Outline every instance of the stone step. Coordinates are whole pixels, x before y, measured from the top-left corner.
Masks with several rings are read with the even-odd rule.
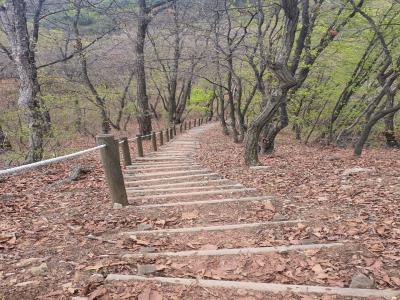
[[[146,185],[159,182],[161,183],[164,182],[176,182],[176,181],[180,182],[183,180],[195,179],[214,178],[219,178],[219,174],[215,173],[209,173],[207,174],[193,175],[181,176],[165,178],[148,179],[142,180],[130,181],[126,181],[126,183],[129,187],[129,184],[142,185]]]
[[[172,170],[170,171],[189,170],[193,170],[203,168],[203,166],[199,165],[191,165],[190,166],[186,166],[166,167],[157,167],[153,168],[149,167],[150,168],[131,168],[127,169],[128,172],[133,174],[140,173],[161,171],[167,171]]]
[[[302,220],[289,220],[287,221],[279,221],[250,223],[236,224],[221,225],[209,226],[189,227],[179,228],[173,228],[153,230],[135,231],[128,231],[119,234],[124,235],[124,234],[128,235],[154,234],[157,235],[163,234],[184,233],[200,232],[211,231],[225,231],[232,230],[253,228],[262,227],[270,227],[303,223],[307,223]]]
[[[329,243],[325,244],[320,244],[298,245],[279,246],[269,247],[259,247],[239,248],[227,249],[205,250],[194,250],[174,252],[144,253],[146,254],[141,253],[125,254],[121,257],[124,259],[139,258],[144,256],[147,258],[154,258],[166,256],[171,257],[177,257],[200,256],[214,256],[237,255],[249,255],[258,254],[275,253],[279,253],[291,251],[304,251],[314,249],[333,248],[340,247],[344,245],[343,243]]]
[[[189,170],[177,171],[157,172],[150,172],[148,173],[138,174],[132,171],[128,171],[124,172],[125,176],[125,178],[134,179],[141,179],[150,178],[156,176],[161,176],[166,177],[164,176],[169,176],[173,177],[179,175],[183,175],[206,174],[211,173],[211,171],[207,169],[199,169],[197,170]]]
[[[189,198],[193,196],[217,195],[230,194],[232,194],[239,193],[239,194],[251,192],[255,192],[258,190],[251,188],[236,188],[234,189],[220,190],[203,191],[193,192],[171,193],[151,195],[143,195],[135,197],[129,197],[129,200],[134,201],[148,199],[157,199],[178,198],[182,197],[186,198]],[[128,196],[130,196],[136,194],[136,192],[132,192],[132,191],[128,189],[127,192]]]
[[[223,184],[232,182],[228,179],[209,179],[211,180],[199,181],[192,181],[186,182],[170,183],[153,185],[141,186],[136,186],[133,188],[140,188],[149,189],[153,188],[174,187],[201,187],[210,185]],[[129,185],[133,187],[133,184]]]
[[[158,163],[134,163],[131,165],[126,167],[127,170],[132,169],[134,170],[140,168],[165,168],[182,167],[199,166],[203,167],[202,166],[196,163],[192,162],[180,163],[182,162],[166,163],[162,163],[156,162]]]
[[[177,157],[179,158],[169,157],[163,158],[159,158],[153,157],[155,158],[149,157],[138,157],[134,160],[139,161],[166,161],[164,162],[173,161],[191,162],[193,161],[187,158],[181,159],[183,158]]]
[[[198,286],[209,289],[214,288],[239,289],[272,293],[292,293],[303,294],[334,295],[346,297],[360,297],[364,298],[375,297],[379,297],[387,299],[397,299],[400,295],[400,291],[387,289],[383,290],[333,287],[306,285],[281,284],[277,283],[248,282],[244,281],[212,280],[196,278],[197,279],[191,279],[172,277],[148,277],[135,275],[113,274],[108,274],[105,281],[145,281],[154,282],[177,285],[182,285],[190,287]]]
[[[157,193],[168,192],[173,191],[171,192],[178,191],[191,191],[213,189],[232,189],[242,187],[244,186],[240,184],[235,184],[237,185],[214,185],[202,186],[188,187],[184,187],[176,188],[178,187],[172,188],[164,188],[156,189],[153,187],[143,188],[137,187],[139,188],[127,188],[127,191],[134,192],[136,192],[140,194],[151,193]]]
[[[166,203],[150,204],[135,206],[138,208],[159,208],[164,207],[183,206],[204,205],[228,203],[231,202],[241,202],[262,201],[269,201],[273,198],[272,197],[261,196],[257,197],[250,197],[234,198],[222,199],[200,200],[194,201],[176,202]],[[127,199],[130,200],[130,198]]]

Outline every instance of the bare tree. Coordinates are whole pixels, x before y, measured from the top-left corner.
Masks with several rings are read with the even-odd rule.
[[[26,156],[26,162],[34,162],[42,159],[43,155],[43,140],[45,132],[48,127],[49,118],[46,118],[45,109],[39,95],[40,89],[37,72],[35,54],[37,44],[39,36],[39,21],[45,0],[40,0],[36,3],[34,16],[32,33],[30,34],[28,30],[27,15],[27,6],[24,0],[7,0],[0,7],[0,18],[2,28],[6,34],[10,47],[9,51],[5,45],[1,47],[8,55],[16,65],[20,82],[18,105],[24,110],[29,128],[29,150]]]
[[[136,67],[137,89],[137,106],[138,114],[137,118],[139,125],[140,134],[145,135],[150,134],[152,130],[151,119],[151,111],[149,105],[149,101],[147,93],[145,62],[145,54],[144,56],[145,43],[148,27],[153,17],[161,11],[167,8],[172,3],[176,0],[166,0],[158,1],[148,6],[146,0],[138,0],[137,27],[135,54],[136,54]]]

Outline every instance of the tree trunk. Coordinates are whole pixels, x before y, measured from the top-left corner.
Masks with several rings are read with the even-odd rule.
[[[1,126],[0,127],[0,150],[4,150],[11,149],[11,145],[7,138],[7,137],[3,130]]]
[[[136,74],[137,78],[137,118],[139,126],[139,131],[141,135],[149,135],[152,131],[151,116],[151,112],[149,108],[149,102],[147,94],[146,82],[145,63],[144,49],[145,45],[145,39],[149,21],[146,11],[146,0],[138,0],[139,8],[139,12],[137,28],[136,53],[136,66],[137,70]]]
[[[385,125],[385,133],[386,143],[388,147],[398,147],[400,146],[400,142],[396,140],[395,131],[395,123],[394,121],[395,117],[395,113],[391,113],[386,116],[384,121]],[[393,108],[394,102],[394,95],[388,91],[387,96],[386,109],[389,110]]]
[[[264,107],[262,111],[250,124],[247,130],[245,140],[245,163],[249,166],[253,166],[260,165],[258,158],[258,143],[261,131],[265,125],[271,121],[280,101],[268,101]]]
[[[261,154],[271,154],[274,150],[275,144],[275,140],[280,131],[287,127],[289,123],[289,119],[288,118],[286,100],[288,91],[284,89],[282,96],[282,102],[279,106],[279,115],[280,113],[278,125],[273,125],[272,122],[265,126],[263,131],[261,145]]]
[[[367,140],[372,129],[377,122],[383,118],[393,113],[395,113],[400,110],[400,104],[399,104],[389,109],[385,110],[377,113],[372,116],[364,127],[360,136],[354,148],[354,154],[358,156],[360,156],[362,153],[363,148]]]
[[[35,64],[35,53],[31,51],[30,38],[27,25],[26,12],[26,6],[25,1],[19,0],[14,1],[6,1],[5,6],[0,6],[0,17],[8,40],[11,46],[13,60],[16,65],[20,83],[18,104],[23,109],[29,128],[29,133],[28,152],[26,156],[26,163],[29,163],[41,160],[43,156],[43,139],[46,126],[40,100],[37,95],[40,89],[37,78],[37,72]]]

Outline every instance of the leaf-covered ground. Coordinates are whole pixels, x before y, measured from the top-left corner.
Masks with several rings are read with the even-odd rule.
[[[308,146],[295,142],[286,135],[280,136],[274,155],[261,157],[260,160],[266,168],[254,170],[245,167],[243,157],[243,145],[233,143],[229,137],[223,135],[219,129],[202,135],[201,150],[197,158],[201,163],[231,179],[238,181],[249,187],[257,188],[266,194],[277,195],[278,199],[275,204],[278,208],[278,215],[274,218],[285,219],[300,219],[310,222],[308,238],[312,240],[347,241],[360,246],[360,252],[348,264],[375,279],[379,287],[400,288],[400,151],[387,149],[367,149],[361,158],[355,158],[350,151],[330,147]],[[327,269],[338,261],[326,261]]]
[[[200,163],[250,187],[256,187],[265,194],[278,196],[272,208],[270,201],[176,209],[168,208],[149,211],[130,209],[112,210],[98,154],[94,154],[84,158],[9,177],[0,182],[0,299],[68,299],[73,296],[87,296],[92,299],[345,299],[333,296],[267,295],[263,293],[175,286],[136,282],[104,283],[102,276],[92,274],[105,274],[114,272],[130,274],[136,272],[137,263],[151,263],[159,265],[159,275],[211,279],[242,280],[339,286],[347,286],[354,272],[361,272],[375,279],[377,288],[400,288],[400,220],[399,216],[400,186],[400,152],[393,150],[368,150],[361,159],[354,159],[348,151],[299,145],[281,136],[274,156],[261,158],[268,169],[250,170],[243,166],[242,145],[234,144],[217,130],[209,130],[201,136],[201,148],[197,155]],[[355,247],[330,250],[247,256],[232,260],[228,258],[174,259],[130,260],[122,259],[121,254],[135,252],[144,247],[155,247],[160,251],[170,251],[278,245],[342,241],[347,241]],[[148,235],[132,237],[120,236],[120,232],[134,229],[139,224],[148,224],[155,228],[170,228],[229,223],[278,220],[304,220],[287,226],[244,231],[231,231],[228,237],[219,232],[174,235],[161,237]],[[69,171],[78,164],[90,167],[91,171],[76,182],[67,180]],[[346,175],[342,173],[355,167],[364,168],[362,172]]]

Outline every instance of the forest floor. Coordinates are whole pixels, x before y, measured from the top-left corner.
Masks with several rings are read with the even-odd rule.
[[[244,166],[242,145],[234,144],[218,130],[210,130],[202,134],[197,159],[199,163],[245,186],[257,188],[263,194],[276,196],[273,208],[263,206],[251,208],[258,218],[269,220],[307,220],[290,228],[279,230],[270,229],[259,232],[233,232],[222,246],[229,249],[229,244],[266,246],[301,243],[347,241],[358,245],[359,251],[349,256],[345,248],[329,254],[324,250],[308,252],[307,265],[295,254],[275,254],[264,257],[256,256],[251,260],[227,261],[227,267],[242,271],[224,278],[230,269],[220,270],[213,261],[189,260],[184,264],[178,261],[160,259],[156,262],[168,270],[159,269],[161,273],[178,276],[193,272],[207,276],[207,267],[214,268],[208,278],[234,280],[266,278],[273,282],[308,284],[312,283],[346,287],[356,271],[375,278],[377,288],[400,289],[400,150],[368,149],[361,158],[354,158],[348,150],[301,145],[283,135],[279,138],[275,154],[261,159],[266,169],[249,169]],[[129,272],[132,266],[120,258],[120,254],[151,245],[167,250],[210,249],[217,245],[222,238],[218,233],[205,237],[203,232],[195,237],[182,235],[178,239],[166,238],[128,240],[117,235],[118,231],[131,229],[141,224],[150,224],[154,227],[183,227],[191,224],[203,215],[179,214],[175,211],[166,210],[155,216],[147,216],[134,210],[112,210],[98,154],[94,154],[75,161],[67,162],[0,180],[0,299],[68,299],[72,296],[83,295],[93,299],[212,299],[224,295],[225,299],[268,299],[261,293],[247,294],[239,290],[235,296],[224,290],[209,290],[196,287],[160,286],[155,290],[147,283],[128,284],[124,283],[106,284],[91,273]],[[225,214],[250,222],[253,214],[238,216],[238,205],[216,208],[215,215]],[[68,181],[68,173],[78,164],[89,167],[90,171],[77,181]],[[322,299],[295,295],[284,296],[269,299]],[[256,271],[261,268],[269,271],[260,275]],[[332,296],[323,299],[343,299]],[[150,148],[146,142],[146,152]]]

